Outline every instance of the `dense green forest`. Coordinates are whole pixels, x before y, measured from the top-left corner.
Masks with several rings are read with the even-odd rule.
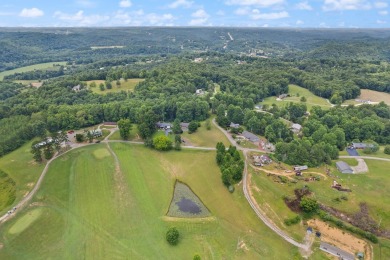
[[[386,31],[364,30],[343,31],[339,30],[284,30],[217,28],[190,29],[186,28],[165,29],[159,28],[89,29],[1,29],[0,34],[0,70],[5,70],[29,64],[52,61],[67,61],[66,65],[57,66],[49,70],[36,70],[8,75],[0,85],[0,156],[13,150],[34,136],[44,135],[45,129],[50,132],[86,127],[106,121],[117,121],[123,118],[129,118],[131,122],[139,124],[140,134],[146,139],[152,136],[156,121],[172,121],[176,119],[185,122],[206,120],[212,112],[219,115],[221,125],[226,125],[233,121],[241,124],[255,133],[266,136],[271,142],[292,142],[294,137],[280,118],[304,124],[304,137],[294,145],[305,147],[309,154],[316,154],[309,149],[329,150],[329,154],[334,154],[334,147],[341,150],[347,141],[371,139],[379,143],[390,143],[389,107],[384,104],[343,108],[337,106],[327,111],[314,107],[310,117],[306,117],[306,106],[302,104],[292,104],[284,108],[268,107],[269,114],[253,112],[254,106],[267,97],[288,93],[288,84],[296,84],[303,87],[335,104],[358,96],[362,88],[390,92],[389,39],[390,33]],[[87,86],[86,81],[103,80],[107,84],[113,80],[143,78],[132,93],[124,91],[102,95],[94,94]],[[12,80],[43,80],[41,88],[31,88],[12,82]],[[334,155],[321,157],[319,162],[328,162]],[[124,46],[120,48],[90,48],[95,46]],[[227,31],[235,36],[234,41],[227,40]],[[333,136],[340,136],[338,144],[332,141]],[[81,91],[74,91],[73,86],[81,85]],[[321,146],[321,142],[331,144],[332,148]],[[204,91],[203,95],[194,94],[199,89]]]

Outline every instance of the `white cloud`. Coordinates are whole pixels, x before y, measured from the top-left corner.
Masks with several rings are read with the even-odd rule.
[[[200,9],[191,14],[191,16],[195,19],[192,19],[189,23],[190,26],[197,26],[204,25],[208,24],[208,19],[210,16],[204,9]]]
[[[176,0],[176,1],[171,3],[171,4],[168,5],[168,8],[174,9],[182,7],[180,8],[188,8],[192,7],[193,3],[194,3],[193,1],[183,0]]]
[[[270,26],[268,24],[264,24],[263,26],[262,24],[262,27],[267,28]]]
[[[375,2],[374,5],[375,7],[381,9],[379,8],[384,8],[388,7],[388,3],[384,2]]]
[[[19,14],[19,16],[23,17],[27,17],[32,18],[39,17],[44,15],[44,12],[41,10],[37,8],[33,8],[29,9],[28,8],[24,8]]]
[[[225,2],[227,5],[231,5],[250,6],[256,6],[267,7],[275,5],[280,5],[285,3],[285,0],[228,0]]]
[[[388,11],[384,10],[383,11],[379,11],[378,14],[383,15],[383,16],[388,15]]]
[[[379,24],[385,24],[388,22],[381,20],[377,20],[376,23]]]
[[[303,2],[297,3],[295,6],[296,9],[303,10],[311,10],[313,9],[308,2],[309,1],[305,1]]]
[[[368,1],[364,0],[324,0],[324,4],[321,8],[325,11],[333,11],[352,10],[364,10],[371,9],[371,5]]]
[[[103,22],[109,21],[110,17],[108,16],[94,14],[92,15],[84,15],[84,11],[81,10],[74,14],[69,14],[58,11],[54,13],[53,17],[63,21],[67,21],[67,25],[76,26],[91,26],[102,25]]]
[[[141,8],[141,10],[129,12],[119,11],[115,14],[113,18],[109,21],[109,25],[114,26],[122,25],[131,26],[171,26],[176,18],[171,14],[167,14],[145,13]]]
[[[123,8],[127,8],[132,6],[132,2],[129,0],[123,0],[119,2],[119,6]]]
[[[240,15],[246,15],[250,13],[251,11],[249,7],[241,7],[243,8],[239,8],[234,11],[235,14]]]
[[[296,23],[296,25],[302,25],[305,23],[301,20],[297,20]]]
[[[257,9],[253,9],[255,10],[252,10],[252,14],[250,15],[251,19],[256,20],[269,20],[280,19],[284,18],[289,17],[289,16],[288,12],[284,11],[280,12],[266,13],[259,13],[261,12]]]

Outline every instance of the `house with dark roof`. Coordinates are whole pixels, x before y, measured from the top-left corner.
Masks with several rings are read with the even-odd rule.
[[[243,136],[248,140],[252,142],[258,142],[260,141],[259,137],[258,137],[254,134],[250,132],[246,131],[244,131],[242,132],[242,136]]]
[[[336,166],[338,170],[342,173],[348,174],[352,174],[354,173],[353,170],[346,162],[342,161],[338,161],[337,163],[336,161]]]

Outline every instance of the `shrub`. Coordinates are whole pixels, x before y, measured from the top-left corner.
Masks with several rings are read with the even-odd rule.
[[[316,212],[319,207],[319,206],[316,200],[309,197],[303,197],[300,203],[300,207],[304,212],[309,213]]]
[[[174,227],[170,227],[166,234],[166,239],[169,244],[173,245],[177,245],[179,241],[179,235],[180,237],[179,231]]]
[[[168,137],[164,135],[160,135],[153,138],[153,145],[156,150],[164,151],[168,151],[168,150],[172,149],[172,142]]]
[[[384,153],[390,155],[390,145],[386,145],[388,146],[385,146],[384,151]]]
[[[198,123],[194,121],[191,121],[188,126],[188,133],[190,134],[196,132],[198,127]]]
[[[292,218],[286,219],[285,218],[284,223],[288,226],[294,225],[299,223],[301,221],[301,217],[297,215],[297,216]]]

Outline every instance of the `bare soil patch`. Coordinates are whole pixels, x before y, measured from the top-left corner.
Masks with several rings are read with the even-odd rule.
[[[373,102],[380,102],[382,101],[389,105],[390,105],[390,94],[382,92],[375,91],[366,89],[361,89],[361,95],[357,98],[360,99],[365,100],[369,100]]]
[[[344,231],[337,228],[333,227],[322,221],[317,219],[313,219],[308,221],[308,225],[321,232],[321,240],[353,254],[355,254],[358,252],[363,252],[366,260],[372,260],[372,252],[370,244],[364,240],[356,237]]]
[[[368,171],[368,167],[365,161],[363,160],[365,159],[355,159],[358,161],[358,165],[356,166],[351,166],[352,170],[353,168],[354,173],[367,173]]]

